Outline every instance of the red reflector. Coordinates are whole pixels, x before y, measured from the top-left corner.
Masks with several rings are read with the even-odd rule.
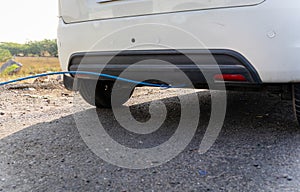
[[[239,74],[218,74],[214,76],[214,79],[218,81],[247,81],[247,80],[243,75]]]

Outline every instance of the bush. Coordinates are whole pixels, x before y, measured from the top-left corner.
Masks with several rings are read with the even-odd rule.
[[[18,64],[14,64],[6,68],[3,72],[4,75],[11,75],[15,74],[20,70],[20,66],[16,65]]]
[[[0,62],[5,62],[12,58],[12,56],[9,50],[3,49],[0,48]]]

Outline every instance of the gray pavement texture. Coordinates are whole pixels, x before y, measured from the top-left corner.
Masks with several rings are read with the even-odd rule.
[[[282,101],[276,96],[272,97],[261,93],[228,93],[228,107],[225,122],[221,133],[213,147],[206,153],[201,155],[197,152],[199,145],[205,131],[205,127],[209,119],[210,107],[209,95],[205,93],[198,93],[201,101],[201,112],[200,123],[196,135],[188,147],[179,155],[169,162],[158,167],[141,170],[131,170],[117,167],[104,161],[94,154],[82,140],[78,131],[72,114],[51,121],[33,125],[0,140],[0,191],[118,191],[122,192],[133,191],[282,191],[300,191],[300,130],[293,116],[291,101]],[[176,97],[161,99],[165,103],[168,109],[168,116],[166,121],[159,132],[145,136],[132,135],[121,130],[118,124],[114,122],[112,111],[107,109],[98,110],[99,118],[110,135],[118,142],[128,146],[146,148],[155,146],[163,142],[173,134],[180,117],[180,103]],[[149,119],[148,107],[149,102],[131,106],[131,110],[136,119],[143,121]]]

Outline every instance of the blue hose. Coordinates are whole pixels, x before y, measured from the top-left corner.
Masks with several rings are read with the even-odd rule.
[[[172,86],[164,84],[156,84],[144,82],[137,81],[129,79],[119,77],[111,75],[99,73],[82,71],[66,71],[64,72],[54,72],[46,73],[30,76],[25,77],[12,80],[4,82],[0,82],[0,86],[2,86],[18,82],[26,80],[31,79],[48,76],[55,75],[64,75],[68,74],[77,75],[90,75],[94,76],[103,77],[111,79],[118,80],[125,82],[142,85],[147,86],[165,88],[175,88],[184,87],[184,85],[180,86]]]

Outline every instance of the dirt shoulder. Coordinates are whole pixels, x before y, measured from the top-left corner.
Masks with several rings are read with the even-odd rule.
[[[73,103],[73,93],[64,89],[63,87],[58,84],[54,85],[49,89],[43,89],[38,86],[30,86],[27,84],[20,84],[16,86],[8,86],[0,88],[0,139],[19,131],[29,126],[39,123],[52,121],[53,120],[71,114]],[[29,88],[22,88],[27,87]]]
[[[67,90],[61,85],[61,81],[50,85],[48,84],[20,84],[0,87],[0,139],[19,131],[27,127],[40,123],[49,122],[74,113],[74,94],[79,94]],[[158,88],[136,88],[136,89],[132,97],[127,103],[129,105],[137,104],[154,100],[175,96],[178,94],[178,90],[171,89],[162,91]],[[187,94],[195,91],[193,90],[186,90],[182,89],[179,94]]]

